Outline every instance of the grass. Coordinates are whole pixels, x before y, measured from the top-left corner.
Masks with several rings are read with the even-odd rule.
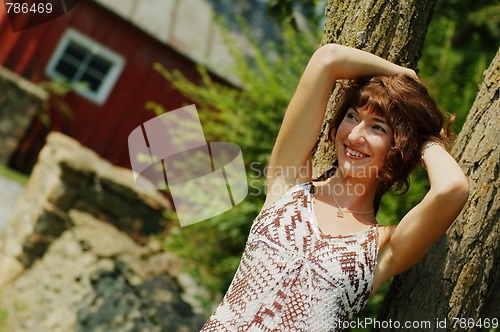
[[[12,180],[24,186],[28,181],[29,177],[24,174],[18,172],[4,165],[0,164],[0,176],[2,176]]]
[[[7,316],[7,312],[3,309],[0,308],[0,332],[5,332],[7,331],[6,326]]]

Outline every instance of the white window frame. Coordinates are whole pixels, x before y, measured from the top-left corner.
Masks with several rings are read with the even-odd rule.
[[[61,38],[50,59],[45,71],[46,75],[51,78],[57,80],[67,81],[67,78],[60,73],[56,71],[56,67],[60,60],[69,43],[72,42],[76,43],[91,51],[93,54],[101,57],[112,63],[111,69],[102,81],[100,86],[97,91],[93,91],[80,84],[75,84],[74,89],[75,92],[99,105],[103,105],[115,84],[125,65],[125,58],[119,54],[86,36],[72,28],[68,28]],[[67,82],[70,83],[79,83],[77,82]]]

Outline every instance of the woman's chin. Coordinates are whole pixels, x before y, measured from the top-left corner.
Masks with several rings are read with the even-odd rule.
[[[344,178],[354,179],[358,179],[364,181],[372,179],[377,180],[378,169],[373,166],[354,166],[348,163],[344,163],[344,165],[340,165],[338,170]]]

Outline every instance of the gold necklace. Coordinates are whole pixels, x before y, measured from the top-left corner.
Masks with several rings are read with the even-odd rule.
[[[360,214],[364,215],[366,214],[370,214],[375,211],[372,208],[370,211],[362,212],[354,211],[346,209],[341,208],[340,205],[336,199],[334,194],[332,192],[332,196],[338,208],[337,213],[337,217],[342,218],[344,217],[344,213],[356,214]]]

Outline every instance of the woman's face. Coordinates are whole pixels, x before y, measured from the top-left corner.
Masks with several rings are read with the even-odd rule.
[[[336,132],[335,145],[338,161],[339,169],[345,177],[360,179],[377,179],[379,173],[383,166],[386,154],[390,150],[393,140],[393,131],[385,118],[369,110],[368,107],[360,108],[351,107],[347,112],[339,127]]]

